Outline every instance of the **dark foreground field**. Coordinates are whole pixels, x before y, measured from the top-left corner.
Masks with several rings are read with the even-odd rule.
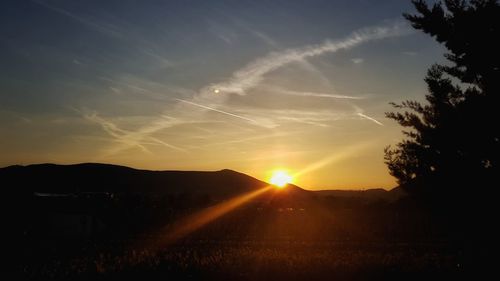
[[[460,254],[447,245],[431,244],[381,243],[369,243],[363,244],[353,243],[279,241],[196,241],[185,243],[154,251],[150,250],[127,250],[119,253],[115,250],[105,251],[74,257],[49,259],[22,267],[22,277],[29,279],[91,280],[138,280],[218,280],[323,280],[331,278],[339,278],[346,280],[393,280],[401,278],[405,280],[420,280],[425,277],[457,278],[462,275]]]
[[[328,212],[317,210],[294,210],[274,209],[262,210],[249,207],[234,211],[203,228],[175,241],[164,241],[161,231],[167,235],[174,225],[161,228],[153,227],[146,232],[129,235],[125,233],[105,233],[69,238],[56,235],[28,235],[18,248],[20,254],[14,279],[91,280],[251,280],[326,280],[333,278],[343,280],[421,280],[425,278],[458,278],[464,275],[464,254],[460,242],[447,237],[445,232],[439,232],[426,220],[416,220],[415,214],[405,213],[391,215],[374,207],[361,207],[355,210],[333,209]]]
[[[11,244],[15,250],[7,255],[13,264],[4,275],[7,279],[22,280],[420,280],[426,278],[461,279],[471,268],[471,260],[467,259],[461,223],[450,222],[449,213],[437,213],[415,200],[383,191],[357,192],[330,192],[314,193],[291,185],[282,190],[271,188],[257,196],[232,202],[242,194],[253,194],[268,185],[242,174],[227,170],[213,173],[153,173],[118,167],[85,165],[76,167],[66,166],[61,173],[60,167],[44,166],[27,169],[20,167],[0,170],[0,176],[4,182],[18,182],[6,205],[13,211],[9,215],[9,230],[15,237]]]

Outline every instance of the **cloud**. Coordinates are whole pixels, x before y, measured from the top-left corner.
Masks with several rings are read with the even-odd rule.
[[[352,114],[345,112],[326,110],[303,110],[281,109],[262,109],[249,108],[245,109],[240,109],[237,113],[247,114],[251,113],[258,117],[263,123],[265,119],[267,123],[274,125],[270,128],[281,125],[285,122],[289,122],[306,124],[321,127],[329,127],[332,121],[340,120],[344,120],[352,118]],[[282,122],[277,123],[278,121]]]
[[[168,148],[179,151],[187,152],[187,150],[171,144],[157,138],[150,136],[153,133],[177,124],[176,119],[168,116],[162,116],[148,125],[143,127],[136,131],[130,131],[119,128],[116,124],[99,116],[96,111],[91,113],[85,113],[84,118],[100,125],[104,131],[114,138],[120,145],[113,148],[108,151],[109,154],[115,154],[132,147],[139,147],[143,152],[151,153],[146,147],[146,145],[156,144],[157,145],[162,145]]]
[[[331,82],[329,77],[328,77],[319,69],[307,60],[302,60],[297,63],[301,66],[301,67],[310,72],[314,75],[316,79],[319,79],[321,83],[329,88],[333,89],[334,88]]]
[[[321,44],[307,46],[300,48],[290,49],[280,52],[273,52],[263,57],[258,59],[239,70],[233,73],[232,77],[228,81],[212,84],[202,89],[200,94],[202,97],[213,96],[214,90],[218,90],[221,95],[234,94],[245,95],[248,90],[258,85],[262,80],[265,75],[287,64],[300,61],[327,53],[333,53],[343,49],[349,49],[366,42],[391,37],[400,36],[409,33],[409,29],[407,25],[402,23],[397,23],[392,26],[367,28],[353,33],[349,36],[341,40],[335,41],[328,40]]]
[[[268,45],[274,47],[278,47],[279,45],[276,41],[266,34],[262,32],[255,30],[251,30],[249,31],[258,38],[260,39]]]
[[[312,97],[324,98],[339,99],[345,99],[356,100],[363,99],[363,97],[351,96],[325,93],[307,92],[296,91],[286,90],[275,90],[274,92],[282,94],[295,96]]]
[[[145,38],[143,33],[137,32],[135,26],[126,21],[121,21],[115,17],[108,17],[103,19],[102,14],[98,13],[93,14],[89,13],[82,15],[81,11],[77,11],[75,12],[61,7],[72,1],[57,1],[31,0],[31,2],[35,3],[53,12],[72,20],[90,30],[92,30],[110,38],[121,41],[125,41],[128,46],[136,46],[139,51],[146,55],[154,58],[154,62],[159,63],[161,67],[173,67],[173,63],[153,50],[161,50],[165,47],[163,45],[159,45]],[[54,5],[53,2],[60,2]]]
[[[172,110],[180,116],[186,117],[190,114],[180,105],[187,104],[204,109],[216,112],[266,128],[275,128],[278,124],[268,116],[258,116],[251,111],[247,111],[248,114],[239,114],[238,109],[230,110],[221,110],[217,108],[225,102],[228,96],[233,94],[246,95],[247,91],[259,85],[266,75],[292,62],[307,62],[307,59],[329,53],[334,53],[340,50],[346,50],[366,42],[408,34],[410,30],[406,24],[396,23],[391,26],[367,28],[353,33],[344,39],[334,41],[328,40],[321,44],[309,45],[301,48],[289,49],[279,52],[272,52],[265,56],[257,59],[233,73],[231,77],[225,81],[211,84],[201,88],[190,100],[174,98],[178,103]],[[111,136],[122,144],[110,150],[110,153],[116,153],[131,147],[138,147],[148,153],[146,145],[153,144],[160,144],[175,150],[186,151],[185,149],[164,142],[151,136],[155,133],[178,124],[187,123],[178,119],[161,116],[135,131],[126,131],[118,127],[113,123],[100,117],[96,114],[86,114],[85,118],[99,124]],[[301,114],[278,115],[277,120],[298,122],[320,126],[327,126],[326,122],[340,118],[346,114],[326,113],[315,113],[311,112],[305,115]],[[286,91],[287,94],[304,96],[352,100],[360,98],[351,96],[309,92],[302,92]],[[119,83],[123,86],[154,98],[165,100],[165,96],[158,90],[151,90],[128,83]],[[357,115],[381,126],[380,122],[358,110]],[[179,89],[179,93],[174,89],[174,93],[189,94],[185,89]],[[252,114],[252,118],[245,117]],[[106,79],[110,82],[117,82]]]
[[[374,118],[366,115],[362,113],[358,112],[357,115],[361,117],[371,121],[377,124],[377,125],[384,126],[383,123],[380,122]]]
[[[360,117],[368,120],[371,121],[380,126],[384,126],[384,124],[372,117],[365,114],[364,115],[363,109],[360,108],[356,106],[354,106],[355,110],[355,114]]]
[[[364,60],[363,58],[354,58],[350,60],[355,64],[361,64],[365,61]]]
[[[135,76],[126,75],[116,79],[112,79],[108,77],[101,76],[99,79],[108,83],[111,90],[116,93],[123,93],[127,92],[139,94],[144,95],[154,100],[163,100],[163,101],[172,99],[166,94],[173,94],[171,93],[179,94],[185,96],[192,96],[196,93],[194,91],[184,88],[171,85],[167,85],[160,83],[144,79],[141,79]]]
[[[198,148],[214,146],[219,146],[223,145],[226,146],[230,144],[244,143],[248,142],[252,142],[266,139],[275,138],[285,137],[289,136],[293,134],[292,132],[276,132],[278,133],[271,134],[267,134],[242,138],[232,139],[228,141],[218,142],[205,143],[205,144],[198,146]]]
[[[123,37],[122,33],[111,25],[107,24],[100,23],[96,21],[77,15],[67,10],[51,5],[40,0],[32,0],[32,2],[44,7],[52,11],[60,14],[72,19],[77,22],[83,25],[99,32],[106,35],[113,37],[118,37],[122,38]]]
[[[239,115],[235,114],[225,111],[220,110],[210,107],[199,104],[185,100],[181,99],[175,99],[175,100],[192,105],[198,107],[212,111],[227,115],[241,119],[247,121],[258,124],[255,120]]]
[[[162,55],[158,53],[158,52],[151,48],[141,48],[140,51],[148,56],[152,57],[153,59],[161,65],[161,67],[166,68],[170,68],[175,66],[175,62],[174,64],[173,62]]]
[[[226,44],[230,45],[236,42],[238,38],[238,34],[231,28],[227,25],[225,24],[221,24],[211,20],[207,20],[207,26],[208,31],[212,33],[214,36],[218,38]]]

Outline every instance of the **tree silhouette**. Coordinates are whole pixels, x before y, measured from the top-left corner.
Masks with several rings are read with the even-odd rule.
[[[399,112],[386,113],[387,117],[393,119],[408,130],[403,131],[405,138],[394,147],[386,146],[384,158],[391,174],[398,179],[399,184],[411,192],[444,192],[448,194],[453,189],[456,194],[468,187],[498,183],[500,135],[497,112],[499,103],[500,73],[500,5],[496,0],[445,0],[443,5],[440,1],[430,6],[423,0],[413,0],[418,15],[404,14],[405,18],[410,21],[413,27],[428,34],[448,49],[445,56],[449,62],[445,65],[434,64],[428,71],[425,79],[429,92],[425,97],[427,103],[423,104],[416,101],[406,101],[400,104],[392,104]]]

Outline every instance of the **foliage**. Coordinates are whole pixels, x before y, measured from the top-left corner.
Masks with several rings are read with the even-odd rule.
[[[451,187],[464,187],[473,184],[492,184],[498,169],[500,138],[496,109],[498,104],[500,69],[500,44],[498,39],[500,28],[500,4],[494,0],[448,0],[436,3],[430,6],[423,0],[415,0],[413,3],[418,13],[417,15],[405,14],[406,19],[410,21],[415,28],[423,31],[445,46],[449,51],[445,56],[449,62],[445,65],[434,64],[428,71],[425,79],[429,92],[425,97],[427,102],[407,101],[400,104],[391,104],[397,109],[403,111],[386,113],[387,117],[393,119],[408,130],[403,131],[406,137],[394,147],[385,147],[385,161],[391,173],[401,185],[414,192],[426,190],[445,191]],[[440,190],[435,190],[438,185]]]

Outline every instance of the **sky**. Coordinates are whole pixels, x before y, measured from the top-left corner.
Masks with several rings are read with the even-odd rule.
[[[284,1],[171,1],[149,0],[83,1],[51,0],[15,1],[6,0],[0,3],[0,167],[17,164],[101,162],[155,170],[210,170],[233,169],[266,181],[275,169],[284,169],[294,176],[294,183],[306,189],[343,189],[391,188],[397,185],[383,161],[383,148],[404,138],[400,127],[383,113],[393,110],[388,102],[399,102],[409,99],[422,100],[427,90],[423,79],[429,66],[443,60],[444,49],[429,37],[411,28],[402,16],[403,12],[415,12],[410,1],[394,0]]]

